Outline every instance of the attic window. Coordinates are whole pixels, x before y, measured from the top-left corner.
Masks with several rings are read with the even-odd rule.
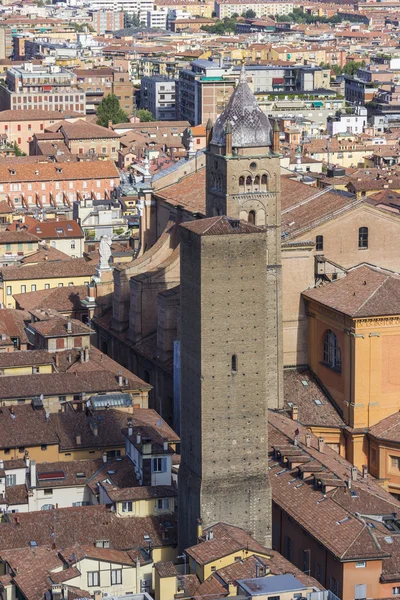
[[[314,403],[318,406],[319,406],[323,405],[322,401],[319,399],[314,399]]]
[[[308,382],[306,380],[302,380],[301,382],[303,386],[306,386],[304,387],[308,386]]]
[[[39,226],[37,226],[36,229],[37,232],[41,233],[41,230]]]
[[[62,168],[61,167],[57,167],[56,170],[57,173],[62,173]]]
[[[80,472],[76,473],[76,478],[77,478],[81,479],[86,477],[86,474],[83,472]]]
[[[58,471],[60,472],[52,472],[38,473],[37,477],[38,481],[42,481],[57,480],[65,479],[65,475],[63,471]]]
[[[13,169],[10,169],[10,173],[11,175],[15,175],[16,173],[17,172]]]

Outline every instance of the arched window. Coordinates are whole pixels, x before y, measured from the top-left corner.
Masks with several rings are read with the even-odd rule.
[[[237,356],[235,353],[231,358],[231,370],[232,374],[236,374],[237,372]]]
[[[322,235],[318,235],[317,237],[316,235],[316,250],[318,251],[322,251],[323,249],[323,237]]]
[[[242,176],[240,177],[239,178],[239,189],[242,191],[244,188],[245,180],[243,176]]]
[[[248,222],[254,225],[255,225],[256,219],[256,212],[254,210],[250,210],[248,214]]]
[[[265,191],[267,190],[268,178],[266,174],[263,174],[261,178],[261,190]]]
[[[56,507],[52,504],[46,504],[41,507],[41,510],[52,510]]]
[[[360,227],[359,230],[358,243],[358,247],[359,249],[364,248],[368,248],[368,228],[366,227]]]
[[[327,330],[324,340],[323,353],[323,362],[329,367],[337,371],[341,372],[341,352],[339,346],[337,337],[331,330]]]
[[[246,191],[251,191],[252,185],[252,180],[251,176],[247,176],[246,181]]]
[[[260,186],[260,178],[257,174],[254,179],[253,186],[254,191],[259,191],[260,189],[259,184]]]

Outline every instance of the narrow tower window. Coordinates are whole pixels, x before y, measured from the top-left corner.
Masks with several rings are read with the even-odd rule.
[[[362,248],[368,248],[368,228],[366,227],[361,227],[360,229],[359,227],[359,232],[358,245],[359,249]]]
[[[240,177],[239,178],[239,189],[240,191],[244,191],[245,180],[243,176],[242,176]]]
[[[323,249],[323,237],[322,235],[318,235],[317,237],[316,235],[316,250],[318,251],[322,251]]]
[[[231,368],[232,374],[236,374],[237,372],[237,356],[235,353],[231,358]]]
[[[261,178],[261,189],[262,191],[266,191],[267,190],[268,178],[266,174],[263,174]]]
[[[255,223],[256,214],[254,210],[250,210],[248,214],[248,222],[254,225]]]

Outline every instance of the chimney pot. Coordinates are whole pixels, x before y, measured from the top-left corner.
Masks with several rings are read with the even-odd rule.
[[[105,452],[103,452],[102,457],[103,463],[106,463],[107,461],[107,453]]]
[[[362,465],[362,474],[363,478],[366,478],[368,474],[368,465]]]
[[[291,408],[291,416],[292,420],[297,421],[298,421],[298,407],[295,405],[294,404]]]
[[[79,433],[78,432],[75,436],[76,445],[81,445],[81,434]]]
[[[141,434],[137,434],[136,439],[136,443],[139,444],[141,443]]]
[[[324,451],[324,438],[320,437],[318,439],[318,448],[319,452],[323,453]]]
[[[310,432],[307,432],[306,435],[306,447],[310,448],[311,446],[311,441],[312,437]]]
[[[352,466],[351,469],[351,477],[352,481],[356,481],[357,479],[358,474],[358,470],[356,466]]]

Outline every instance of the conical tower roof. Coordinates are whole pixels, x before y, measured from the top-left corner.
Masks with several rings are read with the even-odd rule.
[[[259,147],[271,145],[271,125],[267,116],[260,108],[254,95],[247,84],[245,70],[243,65],[241,72],[238,85],[233,92],[227,107],[216,120],[213,130],[212,143],[220,145],[225,145],[225,134],[227,125],[229,122],[232,129],[232,147]]]

